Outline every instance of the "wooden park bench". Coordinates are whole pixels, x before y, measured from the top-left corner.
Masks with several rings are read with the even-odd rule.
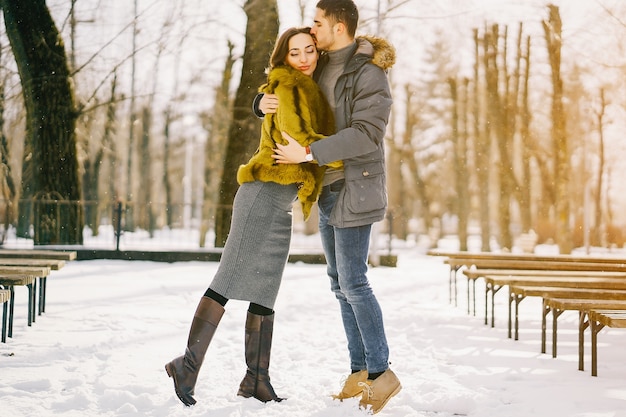
[[[2,306],[2,310],[1,339],[0,339],[2,343],[6,343],[7,333],[7,325],[9,317],[8,316],[8,306],[11,296],[10,290],[6,289],[0,289],[0,303]]]
[[[59,270],[64,266],[66,262],[77,259],[77,251],[34,249],[0,249],[0,265],[43,266],[47,266],[54,270]],[[39,308],[38,313],[40,315],[45,312],[47,289],[47,276],[39,278],[39,300],[38,304]]]
[[[29,274],[25,272],[12,272],[0,271],[0,287],[9,290],[10,294],[8,324],[8,337],[13,337],[13,329],[15,305],[15,287],[23,286],[27,288],[28,294],[27,309],[27,323],[30,327],[34,321],[35,313],[35,284],[38,274]]]
[[[603,283],[593,282],[590,278],[589,280],[564,282],[559,283],[551,282],[546,285],[536,282],[524,282],[509,285],[509,317],[511,317],[512,306],[514,306],[514,322],[515,340],[519,339],[519,305],[522,300],[528,297],[555,298],[588,299],[596,299],[613,300],[626,299],[626,280],[613,280]],[[509,318],[509,337],[511,337],[512,318]],[[545,346],[545,340],[542,340],[542,346]]]
[[[557,270],[517,269],[473,269],[464,269],[463,274],[467,276],[468,284],[468,289],[473,288],[472,295],[473,313],[476,314],[476,281],[481,278],[490,277],[491,285],[487,286],[489,280],[485,280],[485,323],[487,323],[487,298],[490,291],[491,293],[493,302],[493,294],[498,291],[501,286],[508,285],[506,278],[524,279],[531,277],[539,277],[543,281],[554,278],[559,279],[564,278],[568,279],[573,278],[619,278],[626,279],[626,272],[585,271],[573,270]],[[498,277],[502,277],[503,281],[494,286],[493,280]],[[468,315],[470,312],[470,299],[468,290]]]
[[[46,267],[54,271],[59,270],[65,266],[65,260],[59,259],[30,258],[26,257],[18,258],[4,258],[0,256],[0,267],[5,266],[34,267]],[[39,290],[38,295],[38,315],[41,315],[45,310],[48,274],[38,277],[38,286]]]
[[[475,295],[475,283],[480,277],[485,279],[485,324],[488,324],[488,297],[491,293],[491,326],[495,325],[494,296],[503,286],[509,286],[508,311],[508,336],[512,337],[513,305],[515,309],[515,340],[519,338],[519,305],[522,300],[531,296],[542,297],[543,306],[542,315],[542,353],[546,352],[546,339],[547,317],[552,312],[552,354],[556,358],[557,344],[557,321],[562,312],[568,310],[579,310],[579,369],[583,371],[584,345],[584,330],[590,326],[592,337],[592,375],[597,377],[597,334],[604,327],[626,327],[626,260],[622,258],[596,257],[574,257],[566,255],[542,256],[523,254],[492,254],[482,253],[477,254],[457,253],[447,254],[428,252],[432,255],[439,256],[451,255],[444,262],[450,265],[450,299],[452,303],[452,291],[454,287],[454,300],[456,305],[456,284],[457,272],[463,268],[468,281],[468,314],[470,310],[470,286],[474,292],[474,315],[476,310]]]
[[[24,286],[28,289],[28,326],[31,326],[35,319],[36,282],[37,278],[50,275],[50,267],[18,266],[4,266],[0,265],[0,286],[11,291],[11,297],[9,307],[9,328],[8,335],[12,338],[12,328],[15,298],[15,287]]]
[[[563,311],[576,309],[579,313],[579,326],[578,369],[582,371],[584,367],[583,361],[584,355],[584,329],[591,326],[592,342],[592,376],[597,376],[597,333],[606,325],[612,327],[626,327],[626,322],[614,321],[609,324],[592,320],[591,312],[598,309],[612,309],[624,313],[626,309],[626,280],[618,278],[580,278],[564,281],[552,279],[543,281],[537,277],[528,277],[514,283],[509,280],[509,320],[508,324],[509,338],[511,337],[511,305],[515,304],[515,341],[519,336],[519,320],[518,316],[519,302],[527,297],[543,297],[543,306],[541,326],[541,352],[546,354],[546,341],[547,319],[548,314],[552,312],[552,356],[556,358],[557,350],[557,320]],[[584,317],[590,317],[587,322]]]
[[[475,294],[475,279],[480,276],[476,275],[470,280],[471,270],[475,269],[479,270],[486,269],[517,270],[537,271],[537,275],[545,271],[571,271],[598,272],[605,273],[609,272],[622,273],[626,274],[626,264],[623,260],[619,260],[619,262],[581,261],[570,260],[566,261],[562,260],[555,261],[541,260],[513,260],[486,259],[473,262],[474,266],[463,271],[464,275],[468,276],[468,299],[469,301],[470,281],[472,281],[472,288]],[[462,258],[454,261],[448,262],[458,265],[458,262],[463,262]]]
[[[597,376],[597,334],[605,327],[622,328],[626,328],[626,310],[620,309],[616,310],[610,309],[592,309],[587,312],[588,321],[586,323],[582,314],[581,315],[579,327],[579,369],[582,369],[583,356],[584,348],[582,348],[584,340],[583,332],[586,327],[590,327],[591,333],[591,376]]]
[[[552,312],[552,356],[557,357],[557,321],[562,312],[568,310],[577,310],[579,314],[579,370],[583,370],[584,346],[584,329],[589,326],[589,322],[585,322],[584,318],[594,309],[614,309],[626,311],[626,278],[605,276],[606,277],[595,276],[559,277],[551,276],[547,277],[539,276],[485,276],[487,287],[498,288],[508,285],[509,289],[508,312],[508,337],[511,338],[512,328],[512,308],[514,304],[514,322],[515,340],[519,339],[519,303],[527,297],[542,297],[541,352],[546,353],[547,316]],[[596,362],[597,341],[592,339],[592,364]],[[592,328],[592,337],[596,337],[598,332],[602,327]],[[494,307],[493,292],[492,297],[492,328],[494,324],[493,311]],[[592,366],[592,375],[597,376],[597,367]]]
[[[626,259],[613,257],[597,257],[562,255],[545,255],[478,252],[451,252],[432,250],[427,255],[445,257],[444,262],[450,266],[449,283],[449,294],[450,302],[457,304],[457,273],[461,268],[488,269],[565,270],[593,271],[626,272]],[[468,279],[467,297],[468,301],[468,312],[469,314],[470,286],[470,280]],[[566,264],[577,263],[576,267]]]
[[[542,339],[541,352],[546,354],[546,328],[548,314],[552,314],[552,357],[556,359],[557,349],[557,319],[564,311],[577,311],[579,316],[584,318],[591,310],[626,310],[626,298],[621,298],[619,293],[616,292],[614,299],[563,298],[550,296],[543,299],[542,327]],[[583,370],[584,366],[582,362],[583,355],[582,353],[584,337],[582,341],[579,338],[579,364],[578,369]],[[582,332],[579,337],[583,336]]]
[[[626,319],[626,292],[621,285],[617,285],[614,290],[609,284],[604,288],[583,288],[535,287],[523,289],[512,286],[512,291],[524,291],[531,296],[543,296],[543,302],[541,344],[541,352],[546,354],[546,341],[547,319],[548,314],[552,313],[552,357],[557,358],[557,319],[565,311],[571,310],[579,312],[579,335],[578,339],[579,370],[584,371],[584,331],[587,327],[591,327],[592,339],[592,376],[597,376],[597,333],[606,325],[613,327],[620,327],[619,321],[603,325],[601,321],[592,321],[591,316],[592,312],[600,310],[605,311],[609,310],[620,314]],[[622,327],[626,327],[626,323],[622,323]]]

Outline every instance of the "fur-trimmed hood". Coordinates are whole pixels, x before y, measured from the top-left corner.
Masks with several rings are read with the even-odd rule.
[[[371,56],[371,62],[386,71],[392,67],[395,63],[396,57],[395,47],[390,43],[386,39],[370,35],[365,35],[356,37],[357,45],[357,49],[356,54],[361,54]]]

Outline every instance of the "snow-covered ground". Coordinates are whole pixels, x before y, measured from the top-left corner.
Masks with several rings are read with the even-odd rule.
[[[218,264],[195,262],[168,263],[97,260],[69,262],[62,270],[53,272],[48,282],[47,311],[29,328],[26,324],[26,290],[18,287],[14,337],[0,347],[0,415],[9,417],[34,416],[204,416],[331,417],[362,416],[357,400],[334,402],[329,395],[339,390],[342,377],[348,373],[348,358],[336,300],[329,290],[324,265],[288,264],[276,307],[276,323],[270,372],[277,394],[288,397],[286,402],[265,404],[236,396],[238,385],[246,370],[243,355],[244,320],[247,303],[231,300],[202,367],[196,390],[197,405],[186,409],[174,395],[173,386],[162,365],[184,351],[189,325],[197,303],[213,276]],[[369,276],[383,309],[391,353],[391,366],[401,380],[404,388],[378,415],[384,416],[559,417],[626,417],[626,360],[623,354],[626,331],[606,328],[599,335],[598,378],[589,374],[589,345],[586,350],[586,371],[578,371],[577,315],[566,311],[559,320],[559,357],[540,353],[540,300],[526,299],[520,306],[520,341],[507,339],[505,295],[496,296],[496,327],[484,326],[482,314],[468,315],[464,297],[465,279],[459,279],[459,306],[453,306],[448,301],[448,269],[439,258],[428,257],[416,249],[399,250],[397,268],[371,267]],[[478,297],[478,312],[482,312],[482,300]]]

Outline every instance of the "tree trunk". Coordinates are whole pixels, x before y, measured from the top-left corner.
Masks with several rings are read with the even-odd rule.
[[[549,20],[542,22],[544,30],[551,69],[553,94],[552,99],[552,127],[551,132],[554,155],[554,181],[556,185],[556,238],[561,254],[570,254],[572,249],[572,240],[570,222],[569,185],[569,153],[563,102],[563,83],[560,72],[562,39],[561,32],[562,25],[558,7],[553,5],[549,5]]]
[[[526,51],[523,57],[525,65],[522,80],[522,89],[521,93],[522,103],[521,113],[520,130],[522,153],[521,187],[520,202],[520,208],[522,227],[523,232],[529,232],[532,228],[531,193],[531,180],[530,161],[531,157],[530,144],[530,128],[531,118],[529,100],[530,57],[530,36],[526,36]]]
[[[481,109],[482,98],[480,86],[480,74],[479,70],[480,64],[480,41],[478,35],[478,30],[474,30],[475,59],[474,70],[474,129],[474,153],[475,169],[477,174],[479,210],[481,237],[481,251],[487,252],[490,251],[490,238],[491,234],[489,202],[490,188],[490,149],[491,149],[489,124],[486,119],[482,117],[483,113]],[[483,48],[484,56],[486,56],[487,47],[485,42]],[[481,128],[481,120],[484,124],[484,128]]]
[[[136,208],[136,214],[138,222],[138,226],[148,231],[151,238],[154,236],[155,224],[155,218],[152,204],[153,200],[151,186],[152,173],[151,154],[150,150],[151,146],[151,137],[150,128],[152,124],[152,112],[151,103],[142,107],[141,120],[142,121],[139,154],[139,167],[141,174],[141,187],[139,187],[136,201],[140,204]]]
[[[232,103],[229,93],[233,70],[236,60],[233,54],[234,44],[229,41],[228,46],[229,52],[224,65],[221,84],[216,90],[215,103],[210,115],[205,119],[205,127],[208,132],[205,149],[204,184],[204,193],[199,247],[206,247],[206,235],[210,226],[210,220],[215,216],[218,197],[219,182],[222,177],[224,169],[224,155],[227,141],[228,129],[231,121]]]
[[[26,111],[26,127],[27,131],[22,181],[22,198],[42,198],[35,211],[35,244],[82,244],[82,209],[78,202],[81,197],[79,178],[75,129],[77,117],[72,86],[63,42],[44,0],[2,0],[0,3],[3,9],[6,28],[21,80]],[[61,200],[68,207],[61,207],[55,199]]]
[[[171,154],[170,149],[171,138],[170,137],[170,127],[173,120],[171,105],[168,105],[165,110],[163,115],[164,121],[164,129],[163,134],[164,140],[163,167],[162,181],[165,204],[165,220],[166,224],[170,229],[173,225],[173,216],[172,211],[173,207],[172,186],[170,181],[169,164]]]
[[[401,147],[395,141],[396,133],[392,130],[391,134],[386,140],[388,153],[387,154],[387,161],[388,173],[387,184],[389,201],[389,205],[387,215],[389,221],[385,223],[391,228],[389,232],[399,239],[405,240],[408,234],[408,220],[405,209],[406,200],[405,198],[405,185],[402,179],[402,165],[403,153]],[[390,126],[393,129],[394,124],[390,121]]]
[[[458,91],[457,81],[453,78],[449,78],[448,81],[452,102],[452,129],[453,155],[454,163],[455,189],[457,197],[455,210],[458,220],[458,235],[461,251],[468,251],[468,193],[466,151],[465,141],[461,138],[466,134],[460,131],[459,109],[461,107]]]
[[[510,213],[511,188],[510,173],[512,166],[509,156],[508,114],[508,100],[505,92],[502,96],[499,89],[501,82],[508,86],[508,81],[506,77],[506,67],[503,63],[503,70],[499,68],[498,58],[500,53],[499,48],[499,27],[493,24],[491,33],[485,35],[485,41],[488,46],[486,58],[486,80],[488,99],[488,119],[494,128],[499,159],[497,163],[499,184],[498,210],[499,242],[502,247],[510,250],[512,246],[512,239],[510,229],[511,218]],[[503,74],[502,81],[500,75],[501,70]]]
[[[406,102],[405,109],[405,123],[402,142],[402,161],[408,163],[408,175],[407,184],[412,184],[413,188],[407,187],[407,194],[414,197],[405,198],[405,204],[409,207],[406,211],[409,217],[416,216],[422,219],[423,225],[425,230],[429,235],[436,229],[433,229],[433,217],[431,211],[431,200],[428,194],[425,180],[422,177],[416,149],[412,142],[413,132],[419,124],[420,113],[417,106],[410,99],[415,95],[410,84],[405,84],[405,91]],[[436,247],[440,232],[433,240],[432,245]],[[419,212],[415,213],[414,206],[418,206]]]
[[[598,147],[598,170],[594,195],[595,217],[593,227],[592,240],[592,244],[597,245],[601,245],[603,244],[601,235],[603,211],[602,206],[602,199],[603,179],[605,168],[605,151],[604,128],[604,120],[607,104],[605,96],[605,92],[602,87],[600,90],[600,107],[596,113],[598,133],[599,140]]]
[[[249,159],[258,145],[261,123],[250,110],[250,106],[259,88],[266,80],[265,69],[278,33],[279,23],[277,5],[276,0],[247,0],[244,6],[244,10],[247,16],[246,41],[243,58],[241,80],[235,98],[232,123],[229,129],[224,169],[219,194],[219,204],[216,211],[215,236],[215,247],[223,247],[229,232],[232,215],[232,205],[238,186],[236,179],[236,172],[239,166]]]
[[[498,217],[501,246],[510,250],[512,246],[512,236],[510,227],[512,222],[511,205],[515,199],[518,203],[522,200],[520,186],[515,174],[514,141],[518,116],[518,104],[521,54],[519,45],[521,41],[522,26],[520,24],[516,62],[513,76],[509,74],[508,63],[508,27],[504,29],[502,48],[499,47],[500,41],[499,27],[493,24],[491,32],[484,37],[488,47],[486,58],[486,78],[488,97],[488,114],[497,137],[498,153],[499,158],[498,167],[500,187]]]

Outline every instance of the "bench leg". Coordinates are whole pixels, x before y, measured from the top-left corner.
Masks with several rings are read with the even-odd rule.
[[[28,317],[27,322],[28,326],[32,326],[32,324],[34,321],[34,291],[35,289],[33,284],[29,284],[27,285],[28,293]]]
[[[454,293],[455,307],[458,307],[458,276],[457,271],[459,270],[455,270],[454,279]]]
[[[581,310],[579,313],[579,368],[580,372],[584,370],[584,330],[588,327],[589,323],[586,319],[587,315],[586,312]]]
[[[515,298],[515,336],[514,340],[519,340],[519,305],[524,298],[525,300],[525,296],[517,294]]]
[[[30,323],[34,323],[36,319],[36,305],[35,300],[36,302],[37,286],[37,281],[35,280],[32,285],[28,286],[29,290],[29,304],[30,312],[29,310],[30,318]]]
[[[488,323],[488,295],[492,288],[490,284],[486,284],[485,295],[485,313],[484,324],[487,325]]]
[[[552,309],[553,324],[552,333],[552,357],[556,359],[557,353],[557,322],[558,318],[563,312],[563,310],[556,309]]]
[[[473,315],[476,316],[476,279],[473,279],[472,282],[472,292],[473,302],[472,300],[473,306]]]
[[[15,295],[13,286],[9,286],[10,294],[11,296],[9,308],[9,316],[8,333],[8,337],[12,338],[13,336],[13,327],[14,307]]]
[[[47,283],[47,279],[45,276],[39,278],[39,287],[38,308],[38,315],[40,315],[41,316],[44,311],[45,313],[45,306]]]
[[[37,313],[40,315],[42,314],[42,305],[44,293],[43,278],[44,277],[40,277],[38,278],[39,282],[39,291],[37,303],[38,309]]]
[[[604,327],[604,325],[600,323],[595,320],[590,320],[591,332],[591,376],[597,376],[597,335]]]
[[[7,333],[8,311],[8,300],[3,303],[2,325],[1,341],[2,343],[6,343]]]
[[[47,291],[47,277],[43,276],[45,277],[41,277],[40,282],[40,298],[39,313],[40,315],[45,312],[46,301]]]
[[[495,295],[499,290],[499,289],[503,287],[493,287],[491,293],[491,328],[495,327]]]
[[[509,290],[508,311],[508,339],[512,338],[512,303],[513,305],[515,295]]]

